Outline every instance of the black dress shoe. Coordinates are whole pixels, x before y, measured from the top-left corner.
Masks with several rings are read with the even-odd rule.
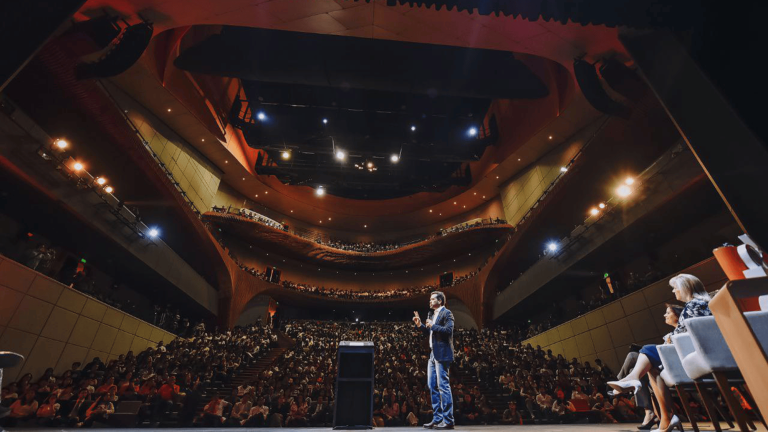
[[[637,427],[638,430],[650,430],[660,423],[660,421],[658,418],[654,417],[655,418],[648,423],[647,424],[643,424]]]
[[[442,422],[434,427],[434,429],[443,430],[450,429],[454,429],[454,425],[452,424],[448,424],[443,421],[444,422]]]
[[[424,424],[423,426],[424,428],[431,429],[435,428],[435,427],[439,424],[433,421],[432,422]]]

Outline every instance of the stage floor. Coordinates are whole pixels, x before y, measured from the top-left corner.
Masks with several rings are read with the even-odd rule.
[[[514,426],[497,425],[487,426],[457,426],[455,431],[500,432],[508,432],[512,429],[517,432],[545,432],[589,432],[593,431],[608,432],[637,432],[637,424],[624,423],[622,424],[578,424],[556,425],[536,425]],[[223,427],[221,428],[166,428],[162,430],[178,432],[209,432],[242,431],[284,432],[291,428],[233,428]],[[77,431],[82,429],[56,428],[11,428],[7,430],[30,432]],[[117,429],[105,428],[93,428],[100,431],[129,432],[147,432],[149,428],[121,428]],[[392,428],[377,428],[380,430],[390,432],[398,432],[424,430],[420,427],[394,427]],[[331,428],[295,428],[295,430],[306,432],[324,432],[331,431]],[[715,431],[710,423],[698,423],[701,431]],[[768,432],[761,424],[756,424],[757,431]],[[723,430],[739,431],[737,429],[728,429],[727,424],[723,423]],[[685,431],[693,431],[689,424],[684,424]]]

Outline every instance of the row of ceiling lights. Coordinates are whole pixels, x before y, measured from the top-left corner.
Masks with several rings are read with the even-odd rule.
[[[51,150],[62,155],[69,148],[69,144],[65,139],[56,139],[51,147]],[[114,189],[112,186],[107,184],[107,179],[102,176],[94,178],[95,185],[103,189],[103,191],[109,194],[114,194]],[[75,172],[79,173],[85,170],[85,166],[80,162],[73,158],[70,167]],[[157,228],[151,227],[148,233],[150,237],[154,238],[159,235],[159,231]]]

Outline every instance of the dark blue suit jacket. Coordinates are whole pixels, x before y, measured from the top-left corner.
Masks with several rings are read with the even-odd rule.
[[[423,323],[419,328],[429,336],[430,329],[432,332],[432,354],[437,361],[454,361],[454,355],[453,337],[454,319],[452,312],[444,307],[435,319],[431,329],[426,327]]]

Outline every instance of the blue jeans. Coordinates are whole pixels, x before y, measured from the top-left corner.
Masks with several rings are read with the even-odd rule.
[[[428,365],[428,386],[430,390],[433,413],[433,422],[438,423],[442,421],[448,424],[455,424],[453,412],[453,402],[448,373],[451,361],[446,361],[442,362],[435,360],[431,353]]]

